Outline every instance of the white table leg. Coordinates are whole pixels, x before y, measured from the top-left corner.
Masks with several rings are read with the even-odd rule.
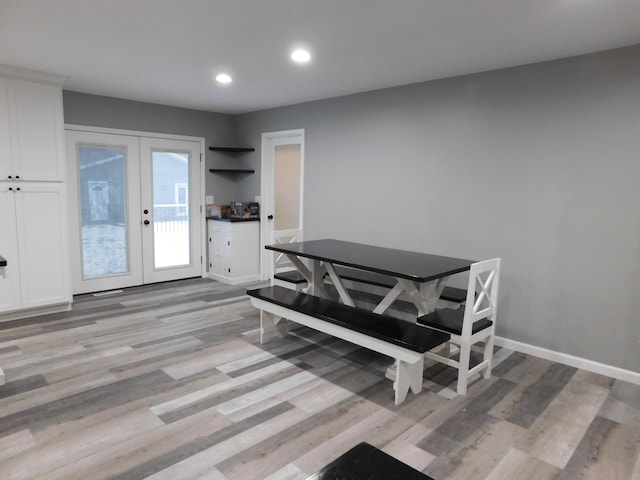
[[[324,265],[328,274],[331,279],[333,284],[337,291],[340,298],[345,305],[352,306],[356,306],[349,294],[347,289],[344,286],[341,279],[335,270],[333,265],[329,263],[325,263]]]

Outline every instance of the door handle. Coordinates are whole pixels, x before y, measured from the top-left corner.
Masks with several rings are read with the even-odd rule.
[[[150,223],[150,221],[148,220],[144,220],[144,225],[149,225]]]
[[[144,209],[143,213],[146,214],[150,213],[149,212],[149,210],[148,209]]]
[[[274,216],[273,218],[273,215],[268,215],[267,219],[269,220],[273,220]]]

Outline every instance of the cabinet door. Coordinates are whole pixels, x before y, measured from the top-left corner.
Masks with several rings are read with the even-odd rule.
[[[230,268],[230,233],[226,230],[214,232],[212,239],[213,247],[213,273],[224,276],[229,276]]]
[[[11,139],[10,131],[9,112],[8,90],[7,80],[0,78],[0,181],[7,180],[12,173]]]
[[[0,253],[7,261],[7,266],[0,268],[0,312],[16,310],[20,308],[20,287],[18,247],[16,232],[15,209],[15,195],[14,191],[9,191],[9,185],[0,184]]]
[[[245,277],[259,274],[259,223],[251,221],[233,224],[230,250],[231,262],[231,272],[233,277]]]
[[[66,204],[63,184],[21,184],[20,191],[15,191],[16,220],[18,236],[22,307],[31,308],[71,301],[68,264],[69,260],[66,232]]]
[[[13,176],[19,176],[20,180],[43,181],[63,181],[65,174],[63,135],[64,129],[62,109],[62,92],[59,86],[50,85],[18,80],[6,80],[9,82],[8,96],[11,107],[11,128],[13,143]]]

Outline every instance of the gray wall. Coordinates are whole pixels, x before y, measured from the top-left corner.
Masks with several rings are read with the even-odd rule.
[[[247,179],[243,177],[222,176],[209,173],[207,169],[216,167],[225,168],[243,168],[241,158],[209,151],[208,147],[212,145],[235,145],[234,128],[234,117],[230,115],[199,111],[74,92],[64,90],[63,95],[65,123],[92,126],[201,137],[205,138],[206,159],[205,190],[207,194],[214,194],[216,203],[228,203],[236,199],[236,191]]]
[[[207,151],[207,167],[253,167],[258,173],[233,180],[207,173],[206,192],[215,194],[217,203],[253,198],[260,193],[260,137],[262,132],[302,128],[306,129],[305,202],[305,238],[331,237],[468,258],[503,257],[503,271],[498,332],[500,336],[640,372],[640,194],[636,185],[640,176],[640,45],[587,56],[377,91],[237,116],[209,113],[64,91],[65,122],[69,123],[206,137],[206,145],[233,144],[256,146],[256,152],[233,157]]]
[[[503,269],[498,334],[519,341],[640,372],[640,161],[640,45],[597,54],[383,90],[242,115],[237,118],[238,138],[258,147],[262,132],[306,128],[305,201],[305,239],[329,237],[467,258],[503,257]],[[251,196],[260,192],[259,174],[244,185],[242,195]],[[259,171],[260,149],[249,157]]]

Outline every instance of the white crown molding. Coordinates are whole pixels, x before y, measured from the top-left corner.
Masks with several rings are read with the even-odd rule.
[[[62,86],[68,77],[58,75],[34,70],[27,69],[0,64],[0,76],[20,80],[25,80],[50,84],[58,86]]]

